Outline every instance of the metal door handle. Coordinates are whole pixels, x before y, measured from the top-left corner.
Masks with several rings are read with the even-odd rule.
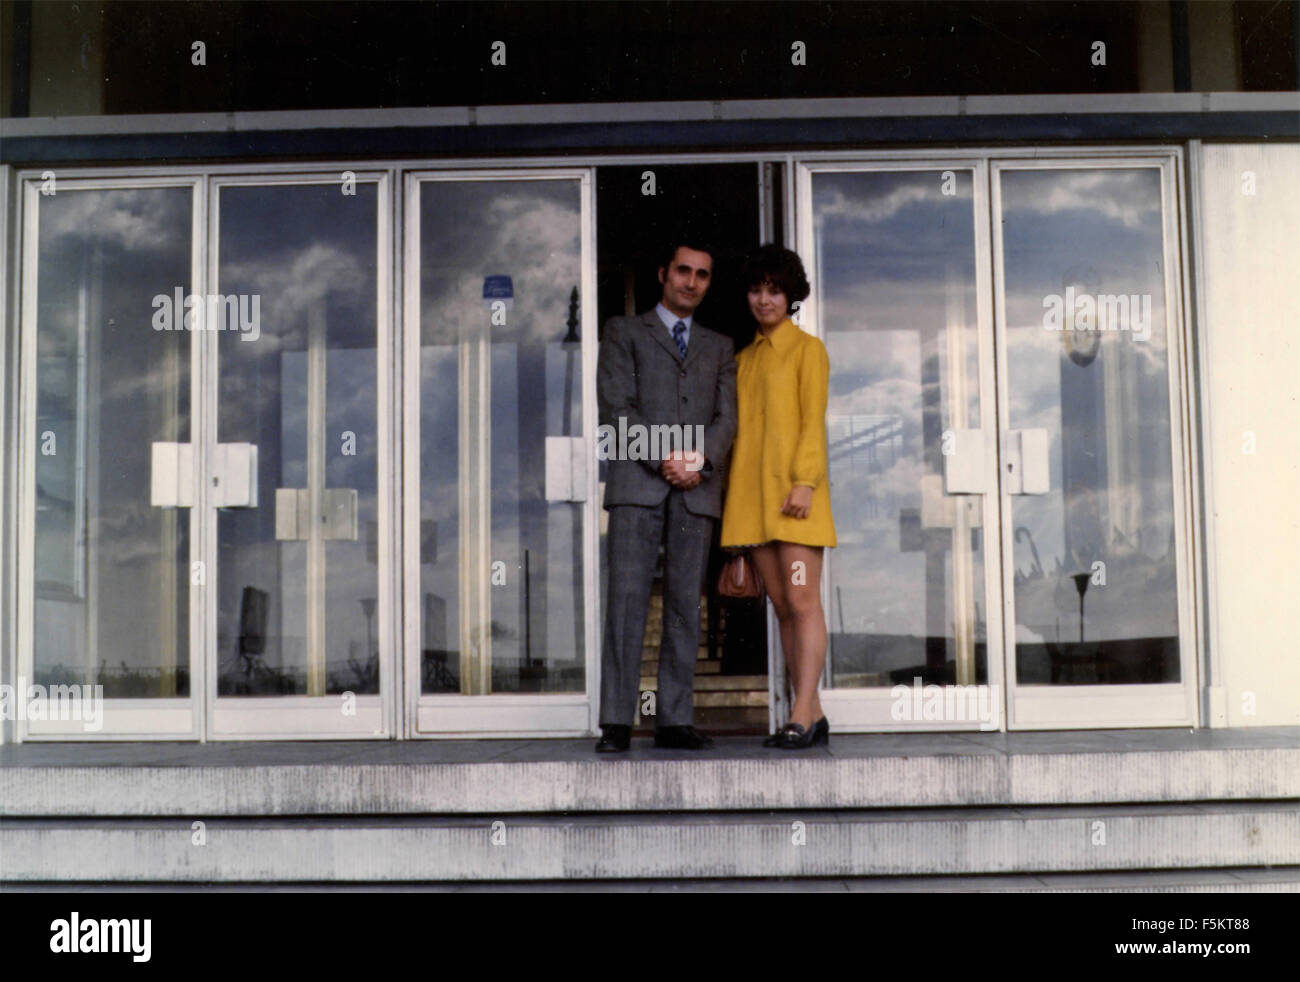
[[[230,443],[216,445],[212,466],[212,502],[217,507],[257,507],[257,446],[249,443]],[[192,443],[154,442],[151,446],[151,505],[157,507],[194,507],[194,452]]]
[[[334,541],[341,540],[354,541],[358,539],[358,492],[354,489],[323,489],[319,519],[322,539]],[[275,492],[275,524],[277,540],[308,540],[311,536],[311,502],[309,489],[277,488]]]
[[[257,482],[258,460],[258,447],[250,443],[226,443],[216,445],[213,465],[212,488],[214,506],[221,508],[244,507],[257,508],[258,492]]]
[[[585,442],[581,437],[549,437],[545,438],[545,492],[547,501],[574,502],[587,501],[587,461]]]
[[[212,468],[212,502],[217,507],[257,507],[257,446],[249,443],[230,443],[216,445]],[[151,505],[157,507],[194,507],[194,453],[192,443],[154,442],[151,446]]]
[[[1013,495],[1026,494],[1047,494],[1050,490],[1049,444],[1048,431],[1042,428],[1007,431],[1004,443],[1003,475],[1006,492]]]

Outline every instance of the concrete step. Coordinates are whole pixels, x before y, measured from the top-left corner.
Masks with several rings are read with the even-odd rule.
[[[410,881],[367,884],[322,881],[287,885],[137,881],[126,883],[78,883],[77,894],[149,892],[260,893],[282,889],[296,893],[479,893],[561,893],[570,892],[597,893],[1031,893],[1300,893],[1300,866],[1088,873],[901,877],[852,877],[719,879],[715,878],[578,881],[553,880],[428,882]],[[70,884],[53,881],[26,881],[4,885],[8,894],[68,892]]]
[[[1300,812],[1293,802],[1219,802],[1065,807],[662,814],[394,817],[202,819],[202,844],[195,841],[194,819],[0,819],[0,882],[239,881],[446,882],[508,880],[958,876],[1300,866]]]
[[[638,737],[627,754],[595,755],[594,740],[467,740],[390,742],[25,744],[0,746],[0,817],[136,816],[187,820],[192,816],[507,814],[512,813],[652,811],[733,811],[751,809],[863,809],[1270,800],[1300,800],[1300,734],[1290,727],[1254,731],[1168,730],[1002,734],[832,734],[830,747],[798,752],[762,748],[759,737],[720,737],[710,751],[659,751]]]

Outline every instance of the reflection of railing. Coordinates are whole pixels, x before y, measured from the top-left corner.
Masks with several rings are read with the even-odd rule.
[[[1033,557],[1033,563],[1028,573],[1024,578],[1040,579],[1045,575],[1030,530],[1024,526],[1019,526],[1015,529],[1013,537],[1015,542],[1019,542],[1023,538],[1027,540]],[[1022,575],[1017,567],[1016,574],[1018,580]]]
[[[885,466],[880,459],[880,450],[887,449],[889,453],[888,467],[896,462],[902,439],[902,418],[896,415],[856,414],[831,417],[828,422],[828,455],[830,460],[846,462],[855,474],[859,467],[864,467],[868,473],[881,471]]]

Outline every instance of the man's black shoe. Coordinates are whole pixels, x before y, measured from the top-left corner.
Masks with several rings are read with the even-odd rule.
[[[698,731],[692,726],[668,726],[655,728],[654,746],[661,748],[682,749],[704,749],[713,746],[713,740],[708,736]]]
[[[630,748],[631,727],[626,725],[609,724],[601,726],[602,736],[595,748],[596,752],[602,753],[621,752],[626,751]]]

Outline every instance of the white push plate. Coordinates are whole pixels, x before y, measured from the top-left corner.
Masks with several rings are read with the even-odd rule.
[[[322,513],[323,537],[328,540],[339,540],[356,541],[358,537],[358,526],[357,511],[358,493],[356,489],[327,489],[323,492]]]
[[[587,465],[584,441],[579,437],[545,437],[545,493],[547,501],[578,502],[586,501]]]
[[[1006,494],[1047,494],[1050,489],[1050,471],[1048,453],[1049,442],[1047,430],[1043,428],[1008,431],[1005,443],[1005,456],[1002,464]]]
[[[984,431],[977,429],[948,429],[942,436],[942,450],[944,473],[944,491],[948,494],[981,494],[986,490],[985,471],[986,453]]]
[[[309,502],[307,489],[277,488],[275,492],[275,535],[277,540],[305,540],[309,535]]]
[[[154,442],[151,446],[151,505],[155,507],[192,507],[194,496],[193,471],[193,452],[192,443]]]
[[[358,495],[356,489],[327,489],[322,492],[321,515],[321,539],[357,541],[359,530],[357,512]],[[275,494],[275,524],[277,540],[308,540],[311,535],[311,511],[310,494],[307,489],[277,488]]]
[[[1045,428],[1021,430],[1021,451],[1023,471],[1023,494],[1046,494],[1050,489],[1050,475],[1048,455],[1048,433]]]
[[[226,443],[216,445],[212,481],[213,504],[220,508],[257,506],[257,446],[249,443]]]

